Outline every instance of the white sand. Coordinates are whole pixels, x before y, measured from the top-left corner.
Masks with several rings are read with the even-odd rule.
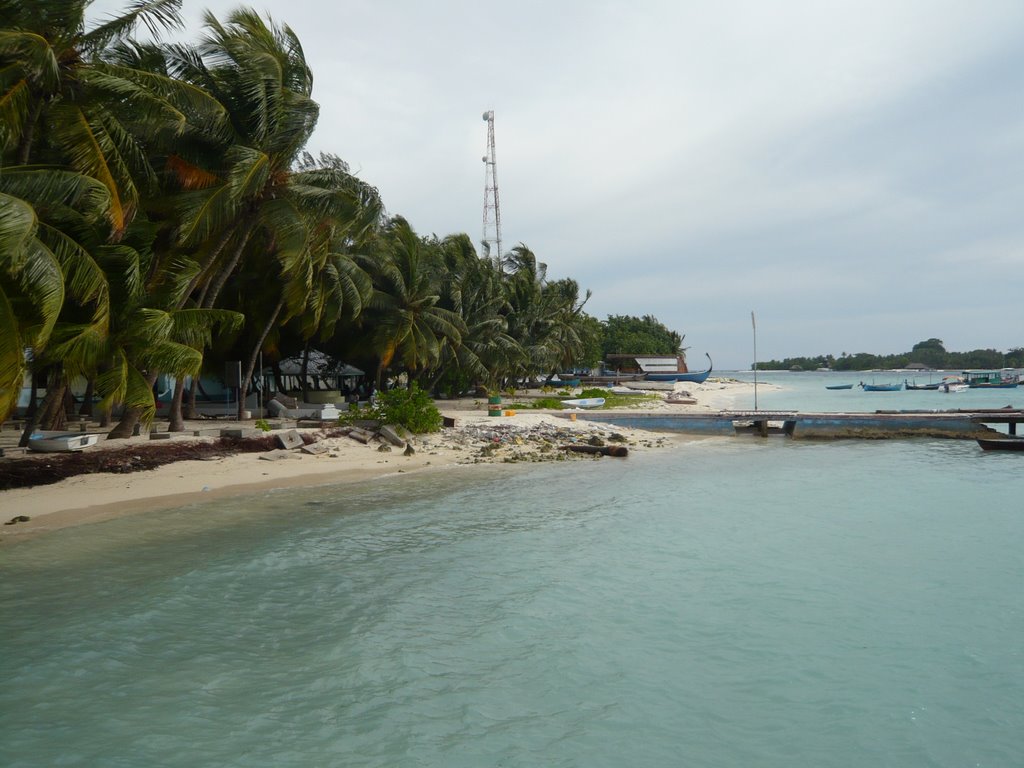
[[[414,439],[415,455],[405,456],[399,449],[381,453],[376,442],[365,445],[346,437],[326,439],[327,451],[315,456],[292,450],[278,460],[267,460],[258,453],[239,454],[210,460],[176,462],[154,469],[122,474],[84,474],[52,484],[0,492],[0,520],[5,522],[18,514],[32,518],[27,522],[0,526],[0,541],[8,543],[68,526],[100,521],[121,515],[186,504],[199,500],[289,486],[364,481],[399,474],[479,461],[480,442],[465,438],[464,432],[476,425],[492,426],[501,423],[525,430],[544,423],[578,431],[604,429],[581,419],[575,422],[551,413],[517,411],[515,416],[498,419],[486,415],[485,404],[470,400],[437,403],[443,414],[457,419],[457,429]],[[669,404],[662,401],[644,403],[640,410],[704,411],[728,409],[749,391],[749,384],[710,381],[702,385],[681,384],[698,402],[694,405]],[[626,434],[634,449],[671,444],[674,436],[633,430],[618,430]],[[135,437],[130,441],[110,441],[109,447],[137,446],[140,452],[157,442]],[[59,460],[57,455],[39,455],[38,461]],[[175,436],[174,440],[198,439]],[[104,450],[102,443],[92,450]]]

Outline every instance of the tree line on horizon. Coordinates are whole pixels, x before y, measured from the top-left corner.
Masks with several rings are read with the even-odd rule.
[[[305,152],[320,110],[312,96],[313,76],[295,32],[242,7],[222,20],[207,12],[201,37],[193,43],[161,43],[161,34],[181,26],[181,0],[151,0],[129,4],[125,12],[87,29],[85,13],[91,0],[0,1],[0,421],[15,410],[27,372],[33,393],[27,430],[63,428],[71,381],[87,381],[81,412],[91,414],[94,399],[101,424],[109,427],[116,409],[121,414],[109,437],[125,437],[155,417],[154,383],[161,373],[176,378],[169,429],[184,430],[184,418],[195,415],[196,379],[202,372],[223,372],[222,360],[242,360],[239,415],[262,353],[269,364],[314,348],[373,372],[376,381],[400,375],[430,391],[458,393],[477,383],[488,387],[595,363],[610,351],[682,353],[682,338],[650,316],[595,318],[583,311],[591,294],[571,279],[548,280],[546,267],[524,243],[503,254],[478,253],[469,235],[421,236],[403,216],[389,214],[376,190],[336,155]],[[608,344],[641,343],[658,349],[623,350]],[[133,36],[141,24],[151,35],[146,42]],[[36,385],[46,393],[37,404]]]
[[[1024,347],[1013,348],[1004,353],[993,349],[978,349],[965,352],[951,352],[946,350],[942,339],[933,338],[916,343],[910,352],[887,355],[878,355],[867,353],[848,354],[844,351],[838,358],[830,354],[811,357],[794,357],[781,360],[757,361],[758,370],[815,370],[819,368],[827,368],[838,371],[863,371],[877,369],[901,369],[916,364],[937,370],[950,370],[1024,368]]]

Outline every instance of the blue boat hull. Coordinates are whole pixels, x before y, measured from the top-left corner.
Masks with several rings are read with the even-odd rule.
[[[709,360],[709,367],[706,371],[693,373],[687,372],[646,373],[645,379],[650,381],[669,382],[680,382],[703,383],[709,376],[712,371],[713,365],[710,356],[706,354]]]
[[[710,370],[698,373],[650,373],[646,374],[645,378],[650,381],[671,382],[684,382],[703,383],[710,376]]]

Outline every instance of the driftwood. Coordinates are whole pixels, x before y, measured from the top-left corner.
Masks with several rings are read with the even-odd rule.
[[[570,444],[561,446],[561,449],[566,451],[616,457],[624,457],[628,456],[628,448],[620,445],[612,446],[596,446],[588,445]]]

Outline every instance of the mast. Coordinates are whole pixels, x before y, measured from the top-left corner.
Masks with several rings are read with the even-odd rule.
[[[486,153],[482,160],[485,165],[485,172],[482,244],[486,253],[490,254],[499,271],[502,272],[502,254],[499,198],[496,168],[495,135],[494,128],[494,114],[493,109],[483,113],[483,119],[487,124],[487,148]]]

